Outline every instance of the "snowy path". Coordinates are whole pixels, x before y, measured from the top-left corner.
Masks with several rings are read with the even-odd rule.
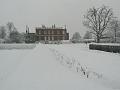
[[[49,50],[47,46],[39,44],[34,50],[29,52],[29,54],[25,56],[16,68],[11,74],[8,78],[4,79],[1,83],[0,81],[0,90],[114,90],[110,87],[106,87],[100,84],[85,78],[81,78],[78,74],[74,74],[76,73],[70,71],[66,68],[62,66],[57,62],[55,57]]]

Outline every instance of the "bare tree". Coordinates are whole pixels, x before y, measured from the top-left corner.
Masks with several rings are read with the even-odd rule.
[[[84,16],[85,20],[84,23],[83,21],[84,26],[88,27],[91,31],[91,33],[92,33],[96,36],[97,40],[97,43],[99,43],[101,38],[103,37],[104,33],[106,30],[108,25],[113,17],[113,13],[112,9],[105,6],[103,6],[99,8],[92,7],[94,8],[91,8],[88,10],[86,15]]]

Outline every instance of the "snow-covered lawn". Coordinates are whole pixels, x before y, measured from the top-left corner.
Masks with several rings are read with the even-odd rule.
[[[63,44],[57,45],[51,44],[45,45],[47,44],[38,44],[35,49],[27,50],[1,50],[0,53],[0,90],[120,90],[120,54],[117,54],[100,51],[90,50],[88,49],[88,45],[84,44]],[[82,72],[76,72],[76,65],[78,65],[78,62],[86,71],[87,72],[93,72],[101,76],[100,78],[93,78],[97,76],[93,74],[92,77],[85,77],[87,76],[80,73]],[[71,64],[71,60],[76,62]],[[66,63],[67,60],[67,65]]]
[[[73,44],[69,45],[53,45],[55,46],[51,45],[52,46],[48,45],[50,48],[54,48],[54,49],[59,51],[61,53],[67,56],[68,57],[74,58],[75,60],[79,61],[81,65],[87,67],[89,71],[94,71],[99,74],[102,74],[102,78],[105,79],[101,81],[103,85],[109,86],[113,88],[119,88],[120,90],[120,54],[111,53],[102,51],[93,50],[89,50],[88,45],[82,44],[76,44],[72,45]]]

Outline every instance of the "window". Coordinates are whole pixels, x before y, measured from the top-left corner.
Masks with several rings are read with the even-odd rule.
[[[48,40],[48,36],[46,36],[46,40]]]
[[[47,34],[47,31],[45,29],[44,34]]]
[[[50,34],[52,34],[52,30],[50,30]]]
[[[44,31],[42,29],[41,34],[44,34]]]
[[[63,29],[63,34],[65,34],[65,31]]]
[[[60,31],[60,34],[62,34],[62,31]]]
[[[52,36],[50,36],[50,40],[52,40]]]
[[[41,31],[39,31],[39,34],[41,34]]]
[[[41,40],[44,40],[44,36],[41,36]]]
[[[60,31],[58,29],[57,34],[60,34]]]
[[[57,31],[55,29],[54,34],[57,34]]]
[[[62,36],[58,37],[61,39],[59,40],[63,40],[63,37]]]
[[[50,34],[50,30],[48,30],[48,34]]]

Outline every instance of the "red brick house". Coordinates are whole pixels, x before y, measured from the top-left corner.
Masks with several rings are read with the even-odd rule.
[[[26,39],[29,43],[30,40],[30,42],[43,41],[58,41],[65,40],[69,40],[69,33],[67,33],[67,30],[65,26],[65,28],[61,27],[55,27],[55,25],[52,25],[52,27],[45,27],[44,25],[41,27],[37,27],[35,33],[29,33],[29,30],[26,30]]]

